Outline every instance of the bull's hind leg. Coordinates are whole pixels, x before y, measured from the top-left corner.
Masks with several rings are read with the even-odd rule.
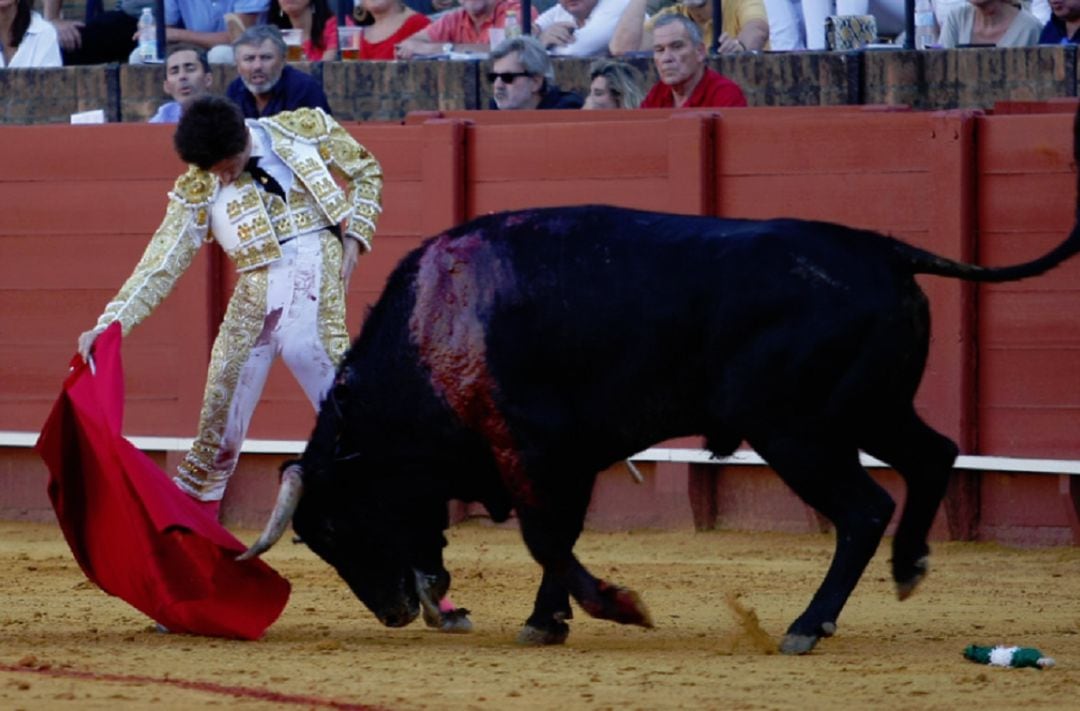
[[[836,545],[833,559],[826,575],[807,608],[789,627],[780,647],[783,653],[798,654],[809,652],[822,637],[832,636],[836,629],[836,620],[877,548],[895,507],[892,497],[873,481],[859,463],[855,447],[831,447],[814,437],[750,441],[754,447],[800,497],[832,522],[836,529]]]
[[[904,479],[907,487],[907,496],[893,542],[892,568],[898,596],[902,600],[910,596],[927,573],[929,550],[927,537],[935,515],[945,494],[950,474],[958,452],[956,444],[927,425],[910,408],[904,415],[882,427],[863,444],[865,452],[895,467]]]

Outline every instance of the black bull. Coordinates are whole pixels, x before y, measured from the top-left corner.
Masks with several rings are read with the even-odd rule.
[[[435,237],[408,255],[397,268],[340,368],[299,467],[287,467],[278,510],[251,554],[266,549],[291,519],[306,545],[335,567],[359,598],[387,625],[402,626],[417,617],[420,602],[443,595],[450,581],[441,561],[448,500],[481,501],[498,521],[516,509],[525,543],[544,571],[534,607],[521,636],[528,643],[560,643],[568,635],[569,594],[593,617],[648,626],[651,620],[635,593],[593,577],[573,554],[597,472],[658,442],[684,435],[704,435],[708,449],[719,457],[747,441],[801,498],[835,524],[837,542],[832,564],[806,610],[790,626],[780,648],[800,654],[834,632],[838,616],[882,538],[896,504],[859,464],[860,449],[892,465],[906,481],[907,497],[893,543],[892,573],[902,600],[927,572],[927,535],[958,451],[955,444],[923,423],[912,406],[929,348],[928,302],[912,275],[923,273],[976,281],[1004,281],[1040,274],[1080,249],[1080,227],[1052,252],[1024,265],[993,269],[953,262],[879,234],[831,224],[787,219],[760,221],[702,218],[588,206],[520,211],[486,216]]]

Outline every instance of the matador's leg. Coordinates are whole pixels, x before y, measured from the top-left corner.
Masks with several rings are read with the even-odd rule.
[[[345,292],[340,276],[341,262],[341,247],[337,238],[325,229],[319,233],[304,235],[297,239],[296,262],[293,272],[293,299],[278,325],[283,359],[312,404],[316,409],[332,384],[338,366],[348,345],[348,335],[345,323]]]
[[[197,436],[192,447],[178,467],[178,473],[174,480],[182,490],[200,501],[217,502],[223,497],[226,484],[235,468],[253,409],[259,397],[274,356],[274,345],[266,342],[265,333],[273,319],[267,315],[268,268],[241,274],[213,347]]]

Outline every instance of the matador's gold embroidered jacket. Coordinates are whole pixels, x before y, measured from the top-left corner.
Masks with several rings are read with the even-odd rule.
[[[253,180],[246,172],[230,186],[222,186],[216,176],[193,165],[177,180],[169,196],[166,214],[133,272],[99,318],[96,328],[102,330],[114,321],[120,321],[124,335],[148,316],[173,288],[177,280],[193,260],[204,241],[217,240],[241,273],[266,266],[282,256],[277,236],[345,223],[345,235],[360,240],[369,250],[381,208],[382,171],[376,159],[327,114],[317,108],[305,108],[257,120],[271,138],[271,149],[295,174],[295,179],[307,190],[291,191],[288,210],[282,200],[270,200],[269,210]],[[333,180],[332,170],[349,183],[347,192]]]

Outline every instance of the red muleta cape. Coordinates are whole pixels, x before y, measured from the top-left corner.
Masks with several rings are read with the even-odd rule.
[[[120,325],[112,324],[94,343],[95,374],[78,354],[35,447],[51,471],[47,491],[66,540],[86,576],[106,592],[124,600],[173,632],[256,640],[277,619],[288,600],[290,584],[261,560],[239,562],[234,559],[246,547],[176,486],[165,473],[121,435],[124,396]]]

